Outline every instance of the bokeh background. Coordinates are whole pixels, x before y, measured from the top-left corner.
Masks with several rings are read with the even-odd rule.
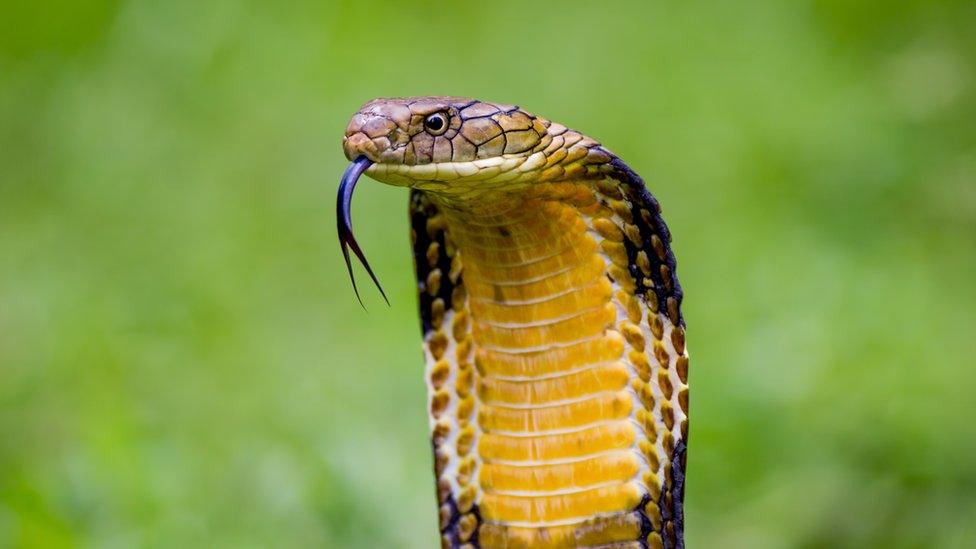
[[[456,94],[518,104],[599,138],[642,174],[661,201],[675,236],[692,356],[692,427],[686,504],[689,548],[976,547],[976,3],[947,1],[657,2],[279,2],[258,6],[226,1],[13,2],[0,7],[0,547],[435,547],[436,519],[404,190],[365,181],[353,209],[359,238],[391,295],[391,308],[365,283],[366,313],[353,296],[336,241],[333,204],[344,161],[339,142],[350,113],[374,96]]]

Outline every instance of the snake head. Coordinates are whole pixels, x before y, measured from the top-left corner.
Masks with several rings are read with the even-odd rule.
[[[523,165],[533,152],[548,145],[551,139],[545,140],[550,123],[513,106],[456,97],[374,99],[364,104],[349,122],[343,140],[344,154],[352,162],[342,177],[337,204],[337,225],[341,247],[353,286],[359,298],[350,261],[350,250],[355,254],[381,292],[384,293],[352,232],[351,205],[353,191],[360,176],[365,173],[382,182],[444,192],[467,193],[475,186],[463,184],[475,182],[480,189],[491,188],[486,180],[501,175],[503,163],[507,173]]]
[[[375,283],[379,284],[357,243],[351,228],[351,202],[353,190],[363,172],[380,182],[427,191],[454,200],[469,200],[485,193],[517,191],[538,182],[599,177],[614,157],[595,141],[565,127],[529,113],[516,106],[448,96],[426,97],[375,99],[364,104],[351,118],[343,139],[343,152],[352,163],[343,175],[337,206],[339,239],[351,275],[349,249],[358,257]]]
[[[374,163],[365,173],[378,180],[390,184],[436,190],[447,190],[448,184],[463,191],[466,182],[487,182],[495,175],[520,167],[535,153],[540,153],[551,141],[549,121],[531,114],[515,106],[457,97],[407,98],[377,99],[364,104],[350,121],[343,140],[344,155],[350,160],[363,156]]]

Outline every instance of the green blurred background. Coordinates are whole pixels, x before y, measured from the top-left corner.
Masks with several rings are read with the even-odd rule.
[[[435,547],[436,519],[404,190],[365,182],[356,197],[357,234],[393,299],[390,309],[366,286],[367,314],[353,296],[336,242],[333,204],[344,161],[339,141],[350,113],[375,96],[455,94],[516,103],[600,139],[642,174],[661,201],[675,236],[692,356],[693,409],[687,502],[689,548],[975,547],[976,535],[976,3],[915,1],[880,4],[836,0],[721,2],[386,2],[242,4],[231,2],[28,2],[7,0],[0,10],[0,547]]]

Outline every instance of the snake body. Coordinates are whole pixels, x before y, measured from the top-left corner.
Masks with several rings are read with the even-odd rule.
[[[683,504],[688,416],[688,356],[670,233],[642,179],[614,154],[589,137],[513,106],[454,97],[378,99],[367,103],[352,117],[342,142],[346,156],[377,181],[410,188],[410,214],[420,310],[442,546],[447,548],[570,547],[683,547]],[[350,232],[343,239],[365,261]],[[340,221],[340,234],[349,229],[348,216]]]

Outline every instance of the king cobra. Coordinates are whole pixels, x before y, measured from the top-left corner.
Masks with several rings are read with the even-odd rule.
[[[541,548],[545,547],[684,548],[683,507],[688,419],[688,358],[675,259],[659,204],[630,166],[592,138],[514,106],[456,97],[374,99],[361,107],[346,129],[342,147],[351,164],[342,177],[337,208],[340,242],[351,277],[350,248],[380,287],[351,230],[350,204],[356,182],[363,173],[380,182],[410,188],[409,211],[419,303],[441,544],[444,548]]]

